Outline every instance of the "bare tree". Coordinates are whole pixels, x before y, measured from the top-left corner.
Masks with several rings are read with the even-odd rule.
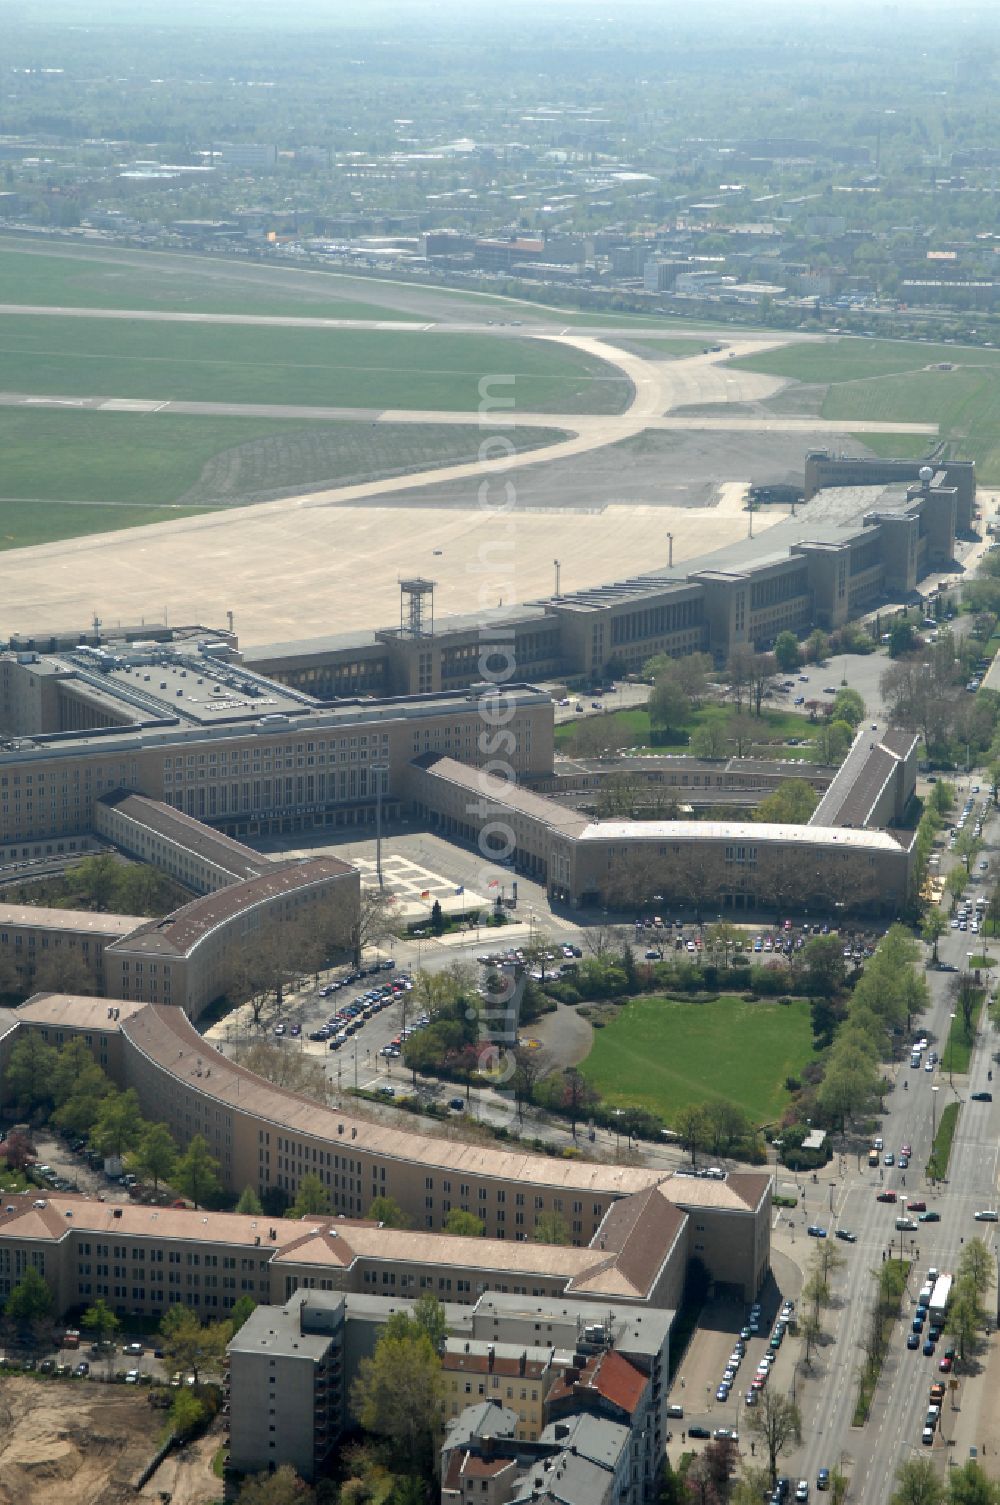
[[[753,654],[749,663],[749,688],[753,703],[755,715],[760,719],[762,712],[762,703],[766,693],[768,683],[777,671],[777,663],[772,653]]]
[[[749,1430],[763,1442],[767,1455],[772,1487],[776,1484],[778,1459],[791,1448],[800,1445],[802,1439],[801,1416],[797,1405],[771,1386],[761,1392],[757,1408],[748,1414],[747,1423]]]
[[[738,645],[733,648],[727,667],[727,675],[729,683],[729,692],[738,713],[742,713],[745,701],[748,697],[752,676],[752,663],[755,655],[750,645]]]

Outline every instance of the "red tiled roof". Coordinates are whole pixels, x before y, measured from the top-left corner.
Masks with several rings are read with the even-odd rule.
[[[589,1359],[575,1381],[559,1380],[550,1392],[548,1398],[550,1406],[561,1399],[592,1394],[599,1395],[630,1415],[638,1406],[647,1383],[646,1377],[633,1365],[614,1350],[608,1350]]]

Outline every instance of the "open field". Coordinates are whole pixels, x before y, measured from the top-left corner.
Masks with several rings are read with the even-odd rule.
[[[474,461],[482,435],[474,425],[379,424],[377,431],[367,422],[300,423],[256,418],[209,418],[86,411],[0,408],[0,449],[4,456],[0,518],[0,550],[165,520],[203,510],[328,486],[355,483],[438,465]],[[520,450],[556,441],[562,430],[513,428],[504,436]]]
[[[682,727],[654,737],[650,730],[649,712],[641,708],[608,713],[601,722],[628,735],[630,747],[651,750],[678,749],[686,747],[690,737],[699,727],[726,722],[733,713],[732,706],[706,705],[692,712]],[[786,746],[790,738],[810,739],[816,731],[815,724],[798,712],[765,710],[759,720],[751,756],[760,757],[786,756],[812,761],[817,757],[817,749],[810,743],[793,748]],[[566,721],[555,728],[556,750],[572,755],[577,726],[587,728],[580,734],[585,740],[591,735],[588,718],[576,723]],[[734,743],[728,753],[736,753]]]
[[[662,998],[641,998],[625,1003],[616,1019],[595,1033],[592,1051],[579,1069],[610,1103],[646,1107],[661,1114],[669,1124],[680,1107],[713,1099],[726,1099],[741,1106],[756,1125],[777,1120],[789,1097],[783,1083],[788,1076],[797,1076],[813,1055],[809,1007],[806,999],[784,1004],[765,1002],[747,1003],[733,996],[723,996],[713,1003],[677,1002]]]
[[[36,1505],[57,1499],[65,1505],[114,1505],[136,1498],[129,1481],[153,1455],[166,1415],[150,1408],[144,1390],[89,1381],[64,1381],[12,1376],[3,1380],[0,1392],[0,1499],[7,1505]]]
[[[272,279],[272,285],[248,286],[246,282],[225,284],[204,274],[195,258],[182,270],[174,268],[167,259],[148,254],[137,267],[110,257],[57,255],[11,249],[0,242],[0,302],[117,309],[146,308],[192,312],[250,312],[267,315],[313,315],[344,319],[381,319],[387,315],[384,304],[340,296],[334,285],[326,297],[320,292],[300,295],[282,290],[280,278]],[[417,321],[420,315],[399,311],[394,317]]]
[[[551,341],[509,339],[500,346],[488,335],[338,329],[318,330],[260,326],[177,324],[135,320],[10,315],[0,318],[0,390],[71,396],[103,395],[154,400],[174,399],[477,412],[481,402],[480,381],[489,377],[494,398],[512,399],[514,408],[538,412],[621,413],[631,397],[631,384],[623,374],[595,356]]]
[[[677,318],[579,311],[488,294],[342,274],[320,268],[254,264],[242,259],[59,244],[33,250],[31,243],[0,240],[0,301],[70,307],[168,309],[191,312],[244,312],[267,315],[313,316],[346,319],[397,319],[423,321],[442,317],[458,303],[468,317],[519,319],[523,322],[596,327],[683,328],[692,321]]]
[[[976,460],[979,482],[990,484],[1000,482],[1000,351],[950,345],[858,340],[844,340],[825,344],[800,344],[752,355],[734,365],[828,387],[820,409],[823,418],[880,421],[936,422],[953,455]],[[864,442],[881,454],[913,455],[914,449],[902,448],[887,435],[884,447],[866,434]]]

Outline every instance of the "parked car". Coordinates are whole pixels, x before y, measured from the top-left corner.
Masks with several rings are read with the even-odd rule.
[[[841,1228],[836,1230],[835,1238],[854,1244],[857,1240],[857,1236],[853,1231]]]
[[[807,1234],[812,1237],[820,1239],[827,1237],[827,1229],[820,1225],[815,1224],[807,1226]]]

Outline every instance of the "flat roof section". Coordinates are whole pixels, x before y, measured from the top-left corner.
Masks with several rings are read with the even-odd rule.
[[[119,1035],[122,1019],[129,1017],[145,1006],[141,1003],[90,996],[59,993],[40,993],[32,996],[14,1012],[14,1023],[26,1022],[33,1025],[56,1029],[69,1028]]]
[[[58,933],[77,933],[108,937],[112,941],[130,934],[149,923],[148,915],[142,917],[91,911],[81,911],[41,906],[0,904],[0,927],[47,930]]]

